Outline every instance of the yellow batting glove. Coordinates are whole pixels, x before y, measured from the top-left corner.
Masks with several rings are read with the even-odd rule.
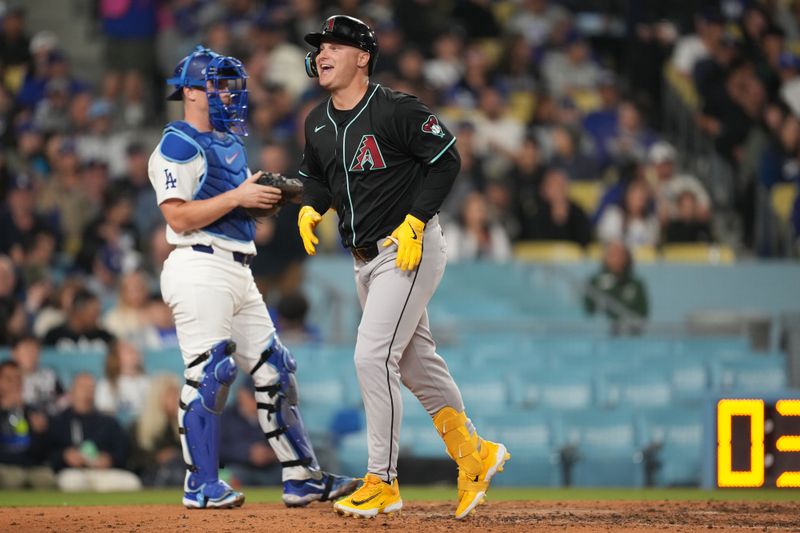
[[[322,216],[312,207],[307,205],[301,208],[298,215],[298,223],[299,231],[306,253],[312,256],[316,254],[315,245],[319,243],[319,239],[314,235],[314,229],[318,223],[322,220]]]
[[[386,247],[395,242],[398,248],[396,262],[397,267],[404,271],[408,271],[416,269],[420,262],[422,254],[422,242],[425,223],[412,215],[408,214],[405,218],[404,222],[397,227],[392,233],[390,237],[383,242],[382,246]]]

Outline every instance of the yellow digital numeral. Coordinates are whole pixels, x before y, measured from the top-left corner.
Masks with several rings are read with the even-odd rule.
[[[717,436],[718,440],[717,459],[718,487],[761,487],[764,483],[764,401],[754,399],[723,399],[718,402],[717,411]],[[750,469],[746,471],[732,471],[732,416],[750,416]]]
[[[785,452],[800,452],[800,436],[796,435],[786,435],[778,438],[776,442],[776,447],[778,451]],[[776,409],[779,414],[783,416],[800,416],[800,400],[779,400],[776,404]],[[791,488],[800,487],[800,472],[794,471],[788,471],[782,473],[776,481],[776,486],[780,488]]]

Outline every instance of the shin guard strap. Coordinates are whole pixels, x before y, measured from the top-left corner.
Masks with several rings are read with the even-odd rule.
[[[482,465],[475,441],[467,426],[467,418],[465,412],[456,412],[452,407],[445,407],[436,414],[433,420],[437,430],[444,441],[449,455],[468,476],[473,478],[481,473]]]

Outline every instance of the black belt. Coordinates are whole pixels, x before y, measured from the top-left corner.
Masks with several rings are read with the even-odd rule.
[[[375,258],[380,252],[380,251],[376,243],[367,246],[350,248],[350,251],[354,258],[360,261],[364,262],[368,262]]]
[[[233,260],[245,266],[249,266],[252,262],[255,255],[247,254],[240,252],[233,251],[232,254]],[[192,250],[203,253],[214,254],[214,248],[211,246],[199,244],[191,245]]]

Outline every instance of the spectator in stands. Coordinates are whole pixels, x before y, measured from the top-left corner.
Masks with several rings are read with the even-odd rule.
[[[562,169],[567,175],[570,181],[591,181],[596,179],[597,175],[597,170],[595,162],[581,151],[579,133],[566,127],[560,126],[553,129],[553,153],[550,162],[552,166]]]
[[[152,276],[160,276],[164,261],[166,260],[173,248],[173,246],[167,242],[165,235],[165,224],[162,222],[154,228],[149,234],[149,245],[147,250],[148,254],[146,260],[146,265],[148,273]]]
[[[8,254],[18,263],[22,263],[23,247],[25,242],[33,237],[37,231],[48,227],[46,220],[36,212],[34,184],[32,176],[25,174],[18,174],[10,183],[5,205],[0,206],[0,227],[4,228],[0,235],[0,253]]]
[[[78,290],[85,287],[82,279],[76,276],[66,278],[58,287],[48,293],[48,296],[35,318],[33,324],[33,334],[39,338],[43,338],[49,330],[65,322],[67,314],[67,310],[71,307],[74,296]]]
[[[103,325],[114,337],[136,343],[141,341],[150,325],[150,318],[147,307],[150,291],[147,280],[143,272],[135,270],[121,276],[119,287],[119,293],[116,305],[106,313],[103,319]]]
[[[707,9],[695,15],[695,33],[686,35],[678,39],[674,48],[671,61],[676,70],[687,79],[692,78],[696,64],[710,56],[710,51],[716,47],[723,35],[725,19],[719,9]]]
[[[274,297],[276,291],[281,294],[287,294],[298,290],[303,280],[303,267],[306,257],[302,242],[296,230],[296,226],[300,205],[288,203],[281,207],[280,211],[275,217],[259,220],[256,229],[255,239],[257,254],[251,266],[255,279],[260,291],[265,298]],[[281,144],[267,144],[261,149],[260,157],[261,168],[283,174],[289,174],[289,159],[286,146]]]
[[[220,461],[230,469],[234,477],[240,484],[245,486],[278,485],[281,481],[281,467],[274,452],[267,443],[258,422],[258,410],[253,392],[255,388],[248,377],[236,390],[236,401],[225,409],[222,419],[220,454]]]
[[[17,174],[23,174],[28,175],[35,180],[41,180],[49,171],[49,166],[44,153],[44,136],[36,127],[32,120],[26,119],[17,123],[13,131],[16,135],[16,150],[12,150],[7,154],[9,167]]]
[[[76,291],[73,297],[66,320],[63,324],[55,327],[46,333],[43,340],[44,345],[53,346],[61,350],[86,350],[105,351],[114,337],[99,325],[101,305],[97,296],[85,288],[81,288]]]
[[[511,257],[511,249],[510,240],[502,225],[490,217],[487,207],[486,199],[482,193],[475,191],[468,194],[463,205],[460,219],[456,222],[448,224],[445,228],[448,261],[472,261],[477,260],[500,261],[508,261]]]
[[[521,146],[525,136],[524,124],[517,118],[508,114],[503,94],[495,87],[485,87],[480,91],[479,112],[475,120],[475,135],[473,148],[477,154],[485,158],[487,173],[497,178],[510,170],[510,163]]]
[[[150,379],[145,373],[141,354],[134,345],[123,340],[116,340],[109,345],[104,367],[104,377],[97,383],[95,395],[95,404],[98,411],[116,417],[119,422],[125,426],[139,415],[148,392]]]
[[[473,123],[468,121],[464,121],[459,123],[456,129],[461,163],[459,174],[441,208],[441,215],[446,222],[458,218],[467,195],[474,190],[483,191],[486,186],[486,176],[484,170],[485,159],[476,154],[474,149],[475,127]]]
[[[437,36],[433,44],[434,57],[426,60],[423,67],[423,72],[426,82],[436,90],[445,91],[454,86],[462,78],[464,67],[461,50],[463,44],[461,36],[454,28]]]
[[[646,288],[644,282],[634,274],[632,255],[622,241],[615,240],[606,244],[601,270],[588,280],[585,296],[585,309],[590,315],[601,311],[611,320],[611,330],[613,334],[637,334],[641,333],[649,313],[649,306]]]
[[[598,221],[597,230],[597,236],[604,243],[619,240],[623,241],[628,248],[635,248],[641,246],[657,246],[659,242],[660,225],[657,217],[652,208],[652,193],[649,186],[645,180],[638,179],[631,182],[626,189],[623,200],[621,204],[607,207]]]
[[[52,488],[55,484],[54,472],[45,464],[47,453],[47,443],[46,436],[48,424],[46,413],[25,404],[23,397],[23,381],[22,372],[15,361],[5,360],[0,363],[0,489],[17,489],[29,487],[36,489]]]
[[[512,209],[518,221],[520,229],[517,235],[510,236],[515,240],[531,238],[535,231],[531,224],[541,203],[540,191],[542,182],[547,169],[544,163],[540,147],[535,137],[527,136],[514,160],[514,166],[509,176],[509,180],[512,188],[515,192],[512,199]],[[463,151],[462,153],[462,167],[463,165]]]
[[[309,309],[309,304],[308,300],[301,290],[293,292],[282,295],[275,308],[277,315],[274,320],[278,332],[282,341],[290,345],[298,344],[317,343],[323,341],[318,327],[308,322],[307,317]]]
[[[686,174],[677,174],[676,152],[672,145],[665,141],[659,141],[650,148],[648,156],[652,171],[649,177],[654,190],[657,211],[660,221],[664,223],[678,215],[679,207],[679,199],[682,193],[690,191],[697,204],[697,216],[701,222],[710,220],[710,198],[701,182],[693,176]]]
[[[47,82],[45,89],[45,96],[43,100],[37,104],[33,117],[33,121],[36,128],[46,134],[66,133],[70,130],[69,104],[71,96],[69,81],[63,78],[53,78]]]
[[[640,113],[635,104],[626,100],[619,105],[617,115],[617,127],[611,136],[601,140],[600,151],[600,157],[607,157],[610,162],[618,166],[634,161],[645,161],[649,149],[657,140],[656,135],[645,127]]]
[[[707,218],[703,218],[703,211],[697,198],[693,191],[686,189],[678,194],[676,212],[667,219],[664,229],[664,242],[672,243],[679,242],[711,242],[711,229]]]
[[[483,91],[491,86],[493,81],[490,72],[490,62],[485,50],[477,44],[472,44],[467,46],[465,53],[465,71],[460,81],[449,91],[445,95],[445,101],[454,106],[470,109],[478,107]],[[423,95],[417,95],[423,100]]]
[[[48,141],[46,151],[49,164],[53,170],[51,177],[44,187],[38,199],[38,206],[45,214],[58,220],[59,228],[64,238],[64,251],[71,256],[75,255],[79,249],[83,230],[96,211],[89,198],[84,188],[79,170],[79,161],[76,154],[74,141],[68,137],[54,136]]]
[[[3,81],[14,93],[19,88],[23,80],[28,65],[31,60],[30,48],[30,40],[25,30],[24,9],[20,4],[9,4],[6,8],[2,21],[2,31],[0,31],[0,64],[4,70]]]
[[[546,45],[552,33],[560,27],[569,23],[571,19],[571,14],[566,8],[555,2],[548,0],[524,0],[524,1],[516,3],[506,25],[506,31],[522,34],[530,46],[537,48]]]
[[[148,303],[146,310],[148,316],[149,326],[145,331],[144,339],[140,339],[140,346],[145,349],[153,349],[176,348],[178,347],[177,333],[173,317],[169,306],[161,299],[160,295],[153,295]]]
[[[113,108],[111,102],[104,99],[96,99],[91,104],[87,112],[88,124],[88,130],[76,137],[76,147],[79,158],[82,162],[94,161],[103,162],[109,170],[111,176],[117,176],[124,172],[126,167],[126,150],[129,142],[126,130],[121,131],[113,129]]]
[[[128,454],[128,442],[123,429],[113,417],[99,413],[94,407],[95,381],[91,374],[81,373],[75,376],[69,394],[69,408],[51,419],[48,437],[51,447],[51,463],[56,471],[58,487],[64,491],[125,491],[138,490],[141,486],[140,480],[132,473],[123,469],[126,463]]]
[[[128,146],[126,152],[126,169],[125,173],[114,178],[125,184],[126,188],[132,194],[133,212],[132,216],[137,232],[141,236],[148,235],[153,228],[162,222],[163,218],[157,206],[155,192],[149,180],[148,173],[148,161],[149,155],[142,144],[134,142]]]
[[[554,98],[559,99],[568,96],[578,97],[581,92],[590,92],[597,89],[602,69],[592,60],[588,43],[579,35],[575,32],[570,32],[564,48],[551,51],[546,54],[542,63],[542,74],[550,93]]]
[[[505,40],[502,53],[497,69],[497,73],[501,82],[512,94],[524,99],[530,98],[528,106],[535,106],[534,93],[540,88],[539,75],[533,59],[533,51],[522,34],[511,34]],[[518,117],[526,122],[532,117],[528,116]],[[526,111],[532,112],[533,108]]]
[[[13,360],[18,366],[23,378],[23,400],[25,404],[45,413],[54,414],[63,407],[60,403],[64,390],[62,385],[53,369],[39,365],[41,346],[39,339],[31,335],[25,335],[14,340],[11,353]]]
[[[179,431],[178,412],[180,382],[177,375],[166,373],[153,376],[141,410],[132,428],[131,435],[131,451],[129,465],[132,470],[139,475],[144,485],[160,487],[182,485],[185,475],[185,464],[183,460]]]
[[[554,241],[571,241],[583,246],[587,245],[591,236],[591,227],[586,214],[576,203],[569,199],[567,174],[563,170],[556,168],[551,168],[545,173],[540,190],[541,201],[534,212],[533,217],[523,220],[522,225],[526,232],[522,234],[523,239]]]

